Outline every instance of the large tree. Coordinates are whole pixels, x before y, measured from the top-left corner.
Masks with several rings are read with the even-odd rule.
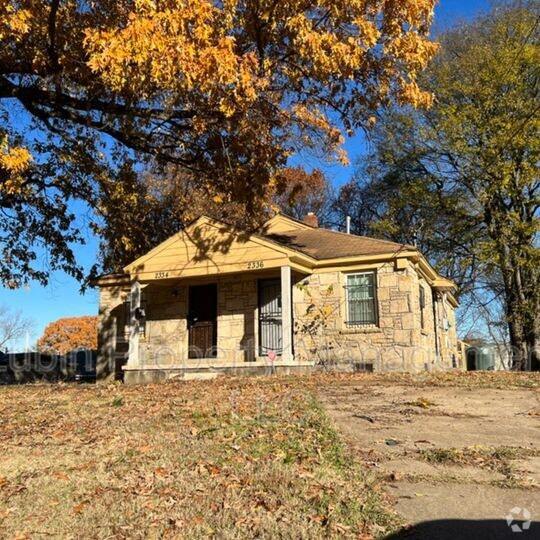
[[[95,350],[97,348],[98,320],[98,316],[81,316],[79,317],[70,317],[62,318],[50,323],[46,326],[42,336],[38,339],[37,346],[38,350],[43,353],[64,355],[76,350],[81,349]]]
[[[127,164],[114,178],[101,181],[101,195],[95,209],[96,217],[92,224],[93,231],[101,238],[99,261],[92,269],[88,277],[90,281],[100,272],[121,272],[123,267],[182,229],[199,216],[205,215],[232,225],[228,236],[230,241],[243,230],[249,230],[254,224],[245,202],[236,200],[228,193],[217,190],[216,186],[201,182],[189,171],[177,165],[170,165],[162,170],[139,173]],[[261,219],[269,216],[271,209],[270,205],[261,211]]]
[[[331,222],[333,194],[332,186],[323,172],[319,169],[315,169],[309,172],[300,167],[288,167],[276,173],[277,185],[272,196],[272,200],[277,210],[301,220],[310,212],[315,213],[321,226]]]
[[[70,247],[82,237],[66,202],[78,197],[94,207],[101,182],[114,182],[130,160],[140,164],[150,160],[165,167],[172,163],[191,172],[201,187],[208,185],[245,205],[249,214],[256,217],[275,173],[300,146],[339,159],[342,132],[368,126],[377,108],[395,101],[423,106],[431,97],[417,86],[417,77],[437,48],[427,37],[435,0],[227,0],[223,2],[208,0],[4,0],[0,5],[0,207],[2,211],[0,273],[3,282],[16,287],[32,277],[46,282],[50,269],[61,268],[81,277]],[[36,260],[40,246],[49,251],[48,265],[42,268]]]
[[[382,117],[369,165],[343,192],[340,208],[346,213],[352,206],[351,192],[377,202],[369,207],[377,213],[371,227],[402,240],[419,242],[439,266],[466,286],[464,290],[479,297],[478,310],[500,299],[514,355],[514,367],[539,369],[540,341],[540,268],[539,229],[540,183],[537,168],[540,156],[539,112],[540,19],[536,3],[520,2],[495,6],[490,13],[441,36],[441,51],[425,74],[425,87],[434,90],[436,99],[432,109],[418,112],[407,109],[398,109]],[[363,208],[362,219],[371,219]]]

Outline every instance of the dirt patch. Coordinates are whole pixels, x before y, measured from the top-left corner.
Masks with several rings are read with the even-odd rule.
[[[435,520],[491,520],[501,537],[511,532],[504,520],[509,511],[516,508],[526,509],[536,520],[540,519],[539,459],[540,453],[538,375],[517,376],[513,382],[510,374],[467,377],[444,374],[440,376],[422,375],[418,377],[393,375],[369,377],[361,376],[327,382],[319,387],[319,394],[333,420],[353,449],[355,456],[371,469],[381,472],[386,482],[386,490],[393,498],[396,509],[410,525]],[[537,535],[540,525],[534,522]],[[483,537],[476,530],[475,537]]]

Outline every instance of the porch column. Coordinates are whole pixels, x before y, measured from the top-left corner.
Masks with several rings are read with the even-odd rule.
[[[292,300],[291,296],[292,292],[291,283],[291,266],[281,266],[281,288],[282,310],[282,360],[287,361],[293,361],[293,356],[292,343],[293,345],[292,334],[293,329],[292,322]]]
[[[141,288],[138,281],[133,281],[131,285],[130,298],[130,314],[129,337],[128,362],[128,366],[137,366],[139,363],[139,322],[136,315],[137,308],[140,308],[141,302]]]

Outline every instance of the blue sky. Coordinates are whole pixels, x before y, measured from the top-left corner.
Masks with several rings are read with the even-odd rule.
[[[47,287],[43,287],[36,283],[32,283],[28,287],[18,290],[10,290],[0,287],[0,305],[5,305],[21,311],[35,322],[31,335],[12,346],[12,350],[24,347],[27,340],[31,345],[41,335],[46,324],[61,317],[91,314],[97,314],[98,306],[98,299],[96,291],[88,291],[83,295],[79,294],[80,284],[65,274],[56,271]],[[436,33],[459,22],[464,21],[489,8],[489,2],[485,0],[441,0],[437,8],[433,30]],[[369,144],[361,134],[348,140],[346,146],[351,162],[351,166],[324,166],[319,162],[300,155],[295,161],[309,168],[317,166],[323,168],[334,185],[341,185],[350,178],[355,160],[366,152]],[[77,247],[77,255],[81,263],[88,268],[95,262],[98,248],[97,240],[88,234],[86,246]]]

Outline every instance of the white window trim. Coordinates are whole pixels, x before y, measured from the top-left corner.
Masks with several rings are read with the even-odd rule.
[[[377,270],[373,270],[348,272],[344,273],[345,281],[344,290],[345,288],[345,298],[344,327],[347,329],[356,329],[360,330],[365,329],[378,329],[379,327],[378,287]],[[373,275],[373,294],[374,316],[374,322],[366,323],[353,323],[349,321],[349,295],[348,280],[349,276],[361,276],[364,275]]]

